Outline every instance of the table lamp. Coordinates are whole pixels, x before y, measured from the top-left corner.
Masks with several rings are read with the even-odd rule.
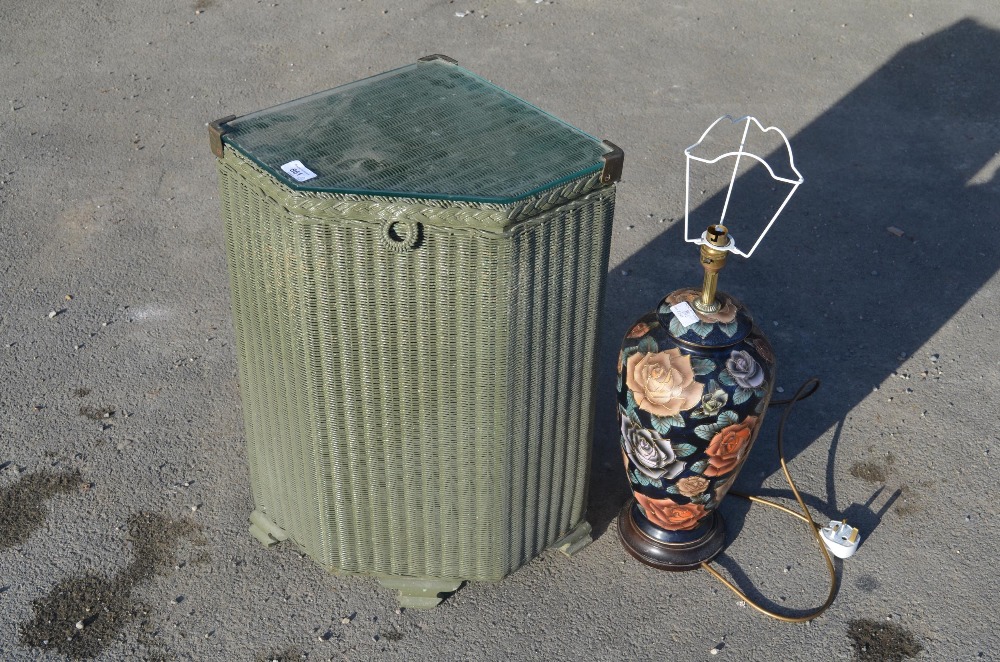
[[[744,304],[718,289],[718,278],[730,252],[749,259],[804,179],[795,166],[786,134],[749,116],[735,119],[727,115],[713,122],[696,143],[685,150],[686,176],[685,241],[698,244],[704,273],[702,287],[678,289],[667,295],[655,310],[641,317],[627,332],[618,360],[617,410],[623,459],[633,495],[623,508],[617,524],[624,548],[641,562],[657,568],[676,571],[697,569],[724,549],[726,528],[717,508],[736,479],[760,430],[775,383],[775,358],[770,344]],[[725,221],[733,207],[733,191],[743,158],[751,158],[766,169],[772,190],[788,191],[760,233],[741,250]],[[733,166],[720,218],[699,236],[690,236],[691,163],[710,168]],[[706,154],[708,137],[743,125],[739,148],[716,155]],[[780,138],[784,146],[770,154],[771,162],[747,150],[748,138]]]

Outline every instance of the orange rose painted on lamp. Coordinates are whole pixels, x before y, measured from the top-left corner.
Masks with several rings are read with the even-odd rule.
[[[751,443],[757,421],[757,417],[749,417],[743,421],[724,428],[713,437],[706,451],[708,458],[708,466],[704,471],[704,476],[711,477],[721,476],[730,472],[739,465]]]
[[[640,493],[636,493],[635,498],[651,522],[664,529],[671,531],[687,531],[696,527],[707,512],[703,505],[693,503],[687,504],[678,504],[670,499],[652,499]]]

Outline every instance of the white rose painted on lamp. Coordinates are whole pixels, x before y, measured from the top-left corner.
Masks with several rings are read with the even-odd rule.
[[[621,425],[622,443],[623,449],[628,459],[632,461],[638,471],[651,479],[658,480],[662,478],[672,479],[679,475],[685,468],[685,462],[678,462],[669,440],[656,431],[636,427],[627,416],[622,416]]]

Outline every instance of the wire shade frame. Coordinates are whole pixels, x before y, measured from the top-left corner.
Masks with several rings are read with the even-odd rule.
[[[742,157],[749,157],[764,166],[773,180],[791,185],[788,193],[748,252],[739,249],[730,232],[730,241],[726,246],[717,248],[750,258],[796,191],[804,179],[795,165],[792,150],[786,135],[776,127],[764,127],[757,118],[748,115],[735,119],[729,115],[724,115],[716,120],[706,129],[697,142],[684,150],[686,159],[685,226],[685,241],[701,245],[707,242],[705,233],[698,237],[691,237],[689,229],[691,177],[691,162],[696,161],[711,165],[728,158],[734,158],[735,160],[722,211],[718,223],[724,224]],[[746,150],[746,143],[751,124],[755,124],[762,133],[775,132],[782,138],[787,153],[789,169],[796,175],[794,179],[777,175],[771,165],[763,158]],[[704,143],[706,138],[719,123],[728,120],[733,124],[745,123],[739,148],[734,151],[729,151],[710,159],[695,156],[692,152]]]

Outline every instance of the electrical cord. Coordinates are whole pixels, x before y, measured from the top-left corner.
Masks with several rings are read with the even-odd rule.
[[[780,420],[777,435],[777,450],[782,470],[790,488],[803,513],[801,514],[782,505],[762,498],[733,491],[729,493],[753,502],[773,507],[806,522],[821,551],[829,573],[831,582],[829,594],[821,607],[802,616],[790,616],[771,611],[753,601],[731,582],[724,577],[707,562],[702,562],[701,566],[754,609],[768,616],[785,622],[798,623],[809,621],[821,615],[832,603],[838,591],[839,582],[834,565],[827,547],[820,534],[820,525],[813,520],[810,512],[795,485],[786,463],[783,451],[783,439],[786,423],[795,403],[813,395],[819,387],[820,379],[812,377],[802,384],[792,398],[771,402],[772,406],[788,405]]]

